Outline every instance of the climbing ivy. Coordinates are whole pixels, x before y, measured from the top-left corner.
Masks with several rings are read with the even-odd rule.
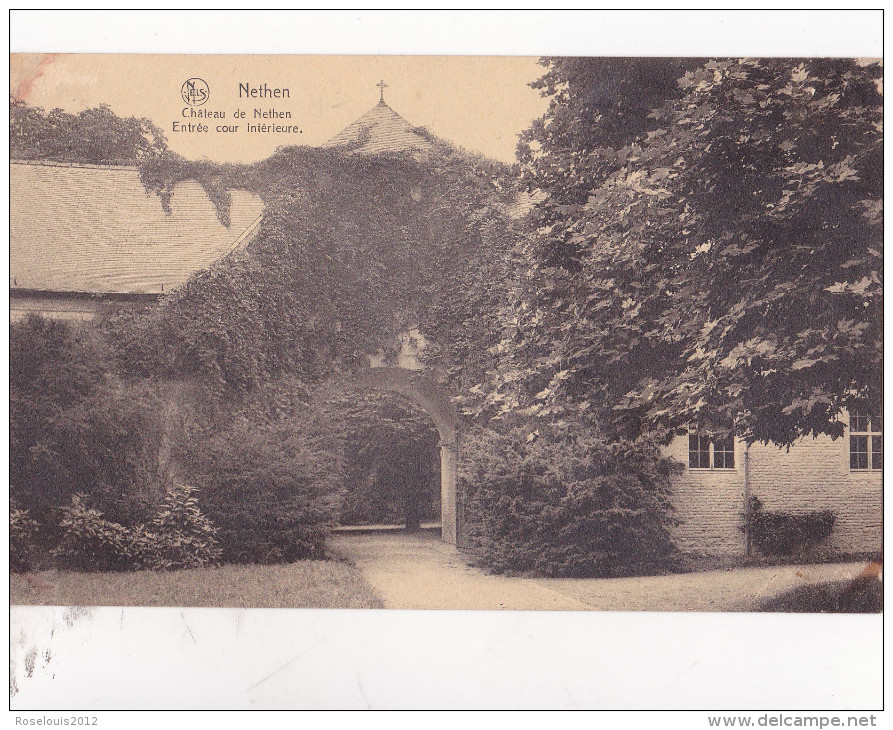
[[[196,274],[147,317],[111,316],[106,320],[125,365],[142,374],[201,375],[225,390],[248,391],[260,381],[282,373],[298,374],[310,381],[320,379],[334,368],[350,368],[384,347],[386,353],[400,331],[417,325],[434,345],[427,354],[430,364],[439,366],[448,377],[459,377],[458,361],[466,365],[485,349],[493,328],[487,325],[488,302],[499,295],[500,283],[492,277],[504,261],[513,222],[508,213],[517,195],[509,167],[439,142],[432,153],[418,159],[409,154],[357,155],[347,150],[294,147],[281,149],[264,161],[245,166],[189,161],[169,153],[141,163],[143,184],[168,208],[177,183],[188,179],[199,180],[216,206],[221,220],[229,220],[230,190],[243,189],[258,195],[267,206],[256,238],[243,250]]]

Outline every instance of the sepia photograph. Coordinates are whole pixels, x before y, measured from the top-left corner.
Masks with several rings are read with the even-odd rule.
[[[220,55],[57,53],[10,54],[9,319],[11,702],[53,664],[51,652],[14,629],[41,607],[65,607],[52,631],[69,628],[102,609],[420,609],[492,611],[879,614],[883,607],[883,62],[878,56],[613,54],[565,55]]]

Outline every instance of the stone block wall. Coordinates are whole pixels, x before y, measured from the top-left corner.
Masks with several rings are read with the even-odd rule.
[[[787,451],[771,445],[755,444],[750,447],[750,475],[751,493],[760,499],[765,510],[798,513],[830,509],[836,516],[834,527],[825,547],[832,552],[843,554],[873,552],[881,549],[882,527],[882,475],[880,471],[856,471],[849,468],[849,439],[846,435],[835,440],[825,436],[799,440]]]
[[[822,437],[801,439],[788,450],[773,445],[753,444],[748,448],[739,440],[735,446],[735,469],[688,469],[688,436],[676,437],[667,448],[668,454],[686,465],[686,471],[676,479],[673,500],[679,524],[675,529],[676,544],[686,553],[716,557],[742,556],[745,552],[745,538],[742,528],[746,492],[759,498],[765,510],[799,513],[828,509],[835,513],[836,519],[832,534],[822,548],[828,552],[839,554],[870,553],[881,549],[882,533],[882,473],[878,471],[854,471],[849,468],[849,437],[847,433],[841,438]],[[745,457],[747,464],[745,484]]]
[[[676,478],[673,496],[673,502],[679,522],[674,533],[675,542],[682,551],[689,554],[722,557],[744,554],[744,534],[740,528],[743,523],[744,491],[744,444],[737,441],[735,445],[735,469],[725,470],[693,470],[688,468],[688,436],[678,436],[667,447],[667,454],[685,465],[685,472]]]

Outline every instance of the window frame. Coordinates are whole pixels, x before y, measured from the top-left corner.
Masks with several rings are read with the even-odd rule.
[[[736,448],[736,439],[734,435],[718,438],[701,433],[695,430],[689,430],[688,453],[689,455],[687,465],[689,471],[702,472],[716,472],[731,473],[738,471]],[[708,466],[691,466],[692,446],[692,438],[698,438],[698,448],[695,453],[701,454],[706,453],[702,446],[704,438],[708,441]],[[724,464],[727,459],[731,453],[732,466],[716,466],[716,456],[718,450],[721,455]],[[716,442],[730,440],[730,449],[716,449]]]
[[[883,472],[883,420],[858,412],[849,413],[848,420],[847,461],[850,472],[864,474]],[[866,466],[853,466],[854,456],[864,454]],[[854,451],[853,444],[856,439],[864,440],[865,450]],[[880,456],[880,464],[875,466],[876,455]],[[875,428],[876,419],[882,423],[879,428]],[[880,445],[879,449],[874,449],[876,442]],[[864,424],[860,423],[864,418]]]

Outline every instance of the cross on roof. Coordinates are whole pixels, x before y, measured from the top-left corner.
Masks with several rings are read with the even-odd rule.
[[[380,90],[380,101],[383,102],[383,97],[384,89],[388,87],[388,85],[382,80],[376,85]]]

